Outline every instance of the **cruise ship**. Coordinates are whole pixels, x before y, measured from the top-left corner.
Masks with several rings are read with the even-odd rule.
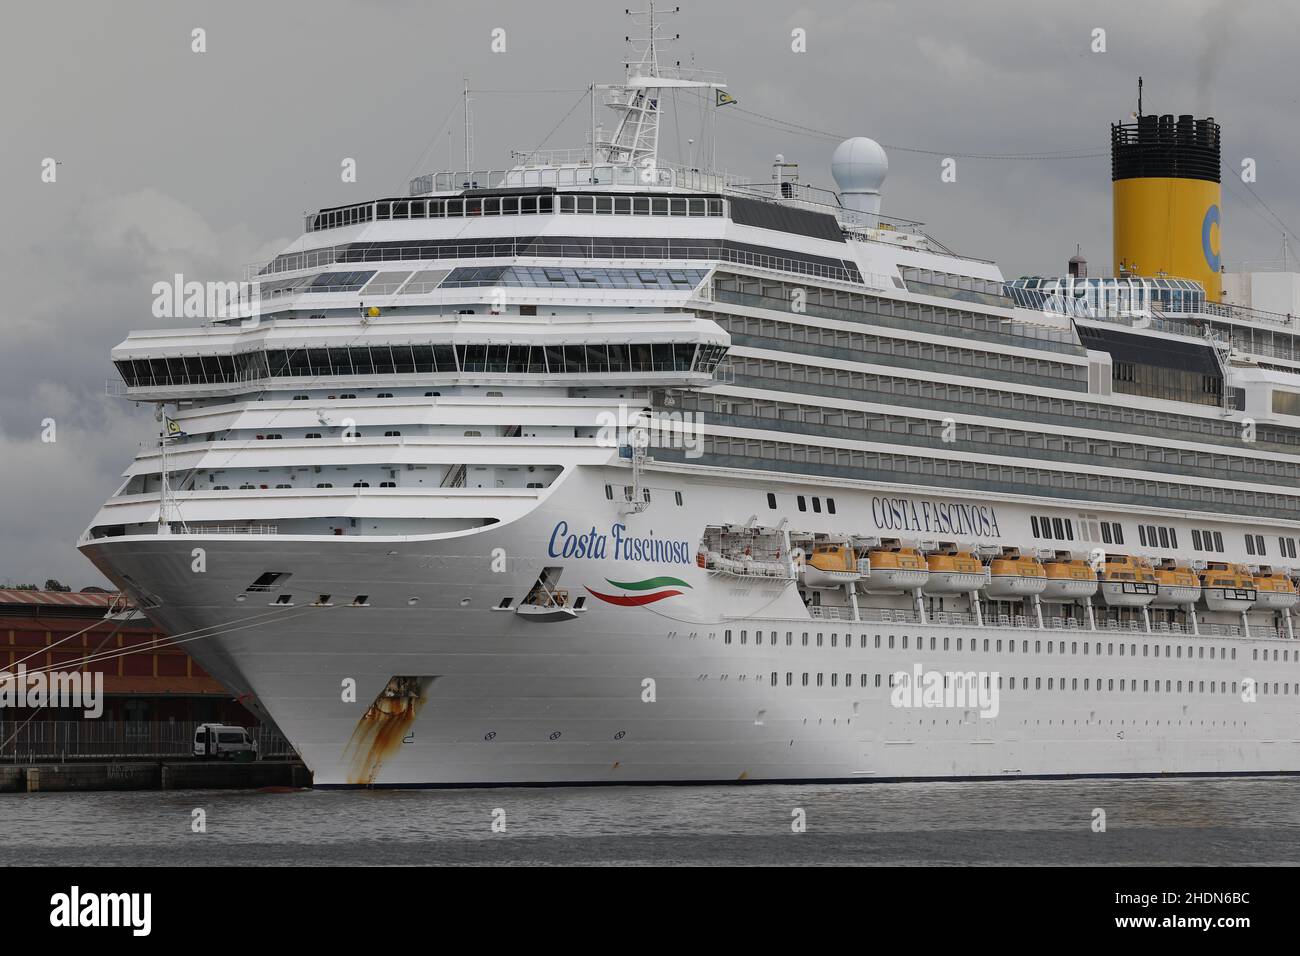
[[[660,63],[659,24],[652,24],[619,85],[589,91],[615,118],[576,150],[519,152],[498,169],[434,172],[411,181],[408,194],[319,209],[283,253],[250,269],[252,309],[129,334],[113,351],[112,395],[156,406],[160,426],[82,535],[80,550],[209,671],[294,744],[321,786],[373,787],[847,781],[1119,775],[1292,773],[1300,770],[1300,648],[1292,623],[1300,571],[1300,322],[1268,308],[1268,283],[1225,273],[1219,259],[1220,132],[1213,119],[1140,114],[1111,127],[1116,268],[1096,277],[1078,254],[1059,276],[1007,278],[994,262],[953,252],[918,223],[881,214],[886,152],[865,136],[844,141],[828,159],[836,189],[814,187],[784,158],[754,180],[660,155],[659,126],[668,100],[704,97],[710,110],[735,107],[722,76]]]

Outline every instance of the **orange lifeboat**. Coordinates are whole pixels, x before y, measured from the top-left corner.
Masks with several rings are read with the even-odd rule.
[[[979,559],[969,552],[954,551],[950,553],[941,553],[931,554],[926,557],[926,562],[929,573],[928,581],[922,586],[926,594],[949,594],[968,593],[983,588],[987,582],[988,572]]]
[[[805,585],[812,587],[838,587],[861,579],[855,554],[852,547],[846,543],[824,543],[814,545],[812,553],[808,555],[802,566],[802,573]]]
[[[1047,586],[1047,576],[1043,565],[1037,558],[1022,556],[1014,552],[1007,552],[991,561],[989,565],[989,579],[983,590],[989,598],[1016,599],[1042,594]]]
[[[1096,574],[1086,561],[1074,559],[1059,559],[1046,562],[1044,566],[1047,579],[1046,587],[1042,593],[1044,601],[1063,602],[1077,600],[1095,595],[1099,586]]]
[[[1180,608],[1196,603],[1202,595],[1201,582],[1195,571],[1188,567],[1168,563],[1154,571],[1158,589],[1157,597],[1151,602],[1153,607],[1166,608]]]
[[[1226,611],[1238,613],[1249,610],[1256,603],[1258,596],[1255,578],[1240,566],[1213,561],[1201,575],[1203,590],[1202,598],[1207,608],[1214,611]]]
[[[911,591],[926,584],[931,575],[925,558],[913,548],[896,547],[872,549],[868,553],[868,559],[862,579],[864,588],[869,592],[881,593]]]
[[[1117,607],[1140,607],[1150,605],[1158,595],[1158,586],[1155,574],[1147,560],[1123,554],[1107,554],[1099,573],[1101,594],[1107,604]]]
[[[1256,608],[1275,610],[1285,610],[1294,607],[1300,600],[1300,596],[1293,583],[1286,574],[1274,571],[1267,567],[1261,567],[1253,579],[1254,585],[1257,593]]]

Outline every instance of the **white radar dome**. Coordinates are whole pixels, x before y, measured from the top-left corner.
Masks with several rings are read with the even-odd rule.
[[[875,141],[866,137],[856,137],[845,140],[835,148],[831,161],[831,169],[845,207],[874,215],[879,214],[881,200],[880,191],[888,171],[888,162],[884,149]]]

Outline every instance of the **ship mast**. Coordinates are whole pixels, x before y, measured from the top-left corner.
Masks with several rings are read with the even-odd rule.
[[[660,48],[679,39],[680,35],[661,35],[662,17],[651,0],[646,11],[625,11],[635,24],[646,26],[646,37],[626,37],[634,52],[626,65],[625,83],[611,89],[606,104],[622,114],[612,139],[598,144],[605,161],[617,165],[639,166],[646,170],[649,183],[654,181],[653,171],[658,165],[658,149],[661,93],[667,89],[722,89],[726,84],[716,79],[694,79],[678,66],[661,70],[658,59]],[[680,12],[680,6],[665,13],[674,14]]]

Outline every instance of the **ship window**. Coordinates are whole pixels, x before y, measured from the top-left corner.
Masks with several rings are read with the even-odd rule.
[[[1141,545],[1146,546],[1147,544],[1147,540],[1146,525],[1139,525],[1139,536]]]
[[[1063,524],[1060,518],[1052,518],[1052,524],[1053,536],[1057,539],[1064,539],[1064,533]]]
[[[369,482],[363,481],[358,481],[353,483],[353,487],[370,487]]]
[[[797,498],[797,502],[798,510],[802,512],[806,511],[807,509],[805,497],[800,494]]]
[[[834,500],[835,499],[829,498],[827,500],[827,511],[831,514],[835,514],[836,510]]]
[[[1222,536],[1221,532],[1217,531],[1213,532],[1215,548],[1214,549],[1219,552],[1223,552],[1224,548]]]
[[[821,513],[822,509],[821,506],[821,502],[819,497],[813,496],[812,501],[813,509],[814,513]]]
[[[1248,534],[1245,537],[1246,550],[1249,555],[1253,555],[1257,552],[1255,550],[1254,535]]]
[[[1201,533],[1199,529],[1193,529],[1191,533],[1192,537],[1193,548],[1198,551],[1203,550],[1202,543]]]
[[[1113,544],[1110,531],[1110,523],[1102,521],[1100,524],[1101,535],[1103,544]]]
[[[1041,537],[1038,518],[1031,515],[1031,523],[1032,535],[1036,538]]]
[[[611,484],[605,484],[605,495],[608,500],[613,500],[613,492]]]
[[[767,493],[767,501],[769,509],[775,510],[777,506],[776,503],[776,497],[774,493]]]
[[[352,602],[352,606],[357,607],[369,606],[368,599],[368,595],[357,595]]]
[[[1171,546],[1170,541],[1172,533],[1172,529],[1162,526],[1158,530],[1160,541],[1160,546],[1163,548],[1167,548]]]
[[[681,491],[675,491],[675,501],[678,506],[683,506],[683,496]]]
[[[396,487],[396,483],[393,481],[385,481],[381,482],[379,487],[384,488],[392,488]]]
[[[1068,518],[1064,520],[1064,526],[1067,540],[1074,540],[1074,537],[1072,524],[1072,520]]]

